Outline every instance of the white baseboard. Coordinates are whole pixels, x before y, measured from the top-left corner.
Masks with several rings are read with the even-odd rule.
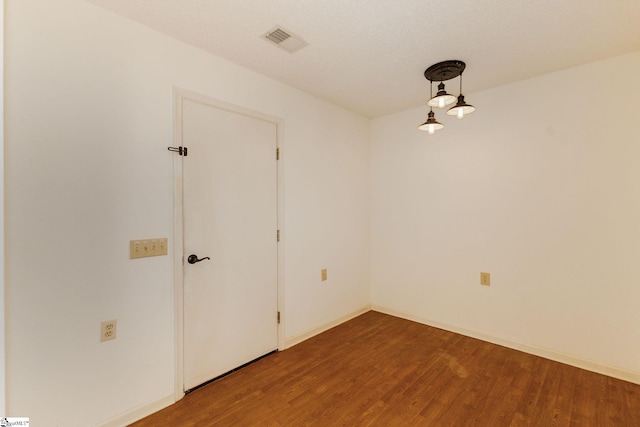
[[[325,331],[354,318],[371,310],[371,306],[368,305],[356,311],[341,317],[321,326],[289,338],[285,338],[285,349],[289,348]]]
[[[175,403],[175,396],[172,394],[164,398],[146,405],[143,405],[132,410],[107,420],[99,424],[98,427],[121,427],[126,426],[171,405]]]
[[[640,384],[640,373],[623,369],[618,367],[610,366],[596,362],[542,347],[522,344],[445,324],[398,311],[381,306],[373,305],[372,310],[409,320],[484,341],[520,351],[537,356],[583,369],[608,376],[637,384]]]

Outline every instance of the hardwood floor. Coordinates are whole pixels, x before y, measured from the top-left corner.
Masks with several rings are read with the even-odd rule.
[[[376,312],[371,311],[282,352],[267,357],[190,394],[174,405],[135,423],[134,427],[159,426],[495,426],[640,426],[640,386],[506,348]]]

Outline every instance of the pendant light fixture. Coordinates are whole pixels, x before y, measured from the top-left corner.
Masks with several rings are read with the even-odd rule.
[[[427,121],[418,127],[419,130],[428,131],[431,135],[437,130],[441,129],[445,126],[438,122],[433,111],[433,107],[444,108],[456,101],[456,97],[446,92],[444,82],[460,76],[460,90],[456,105],[448,110],[447,114],[461,119],[476,110],[474,106],[466,103],[462,94],[462,74],[466,67],[465,62],[458,60],[449,60],[434,64],[425,70],[424,75],[426,79],[430,81],[430,98],[427,104],[431,107],[429,112]],[[433,97],[432,92],[433,82],[439,82],[437,95]]]
[[[444,128],[444,125],[440,123],[435,119],[435,115],[432,109],[431,110],[428,114],[428,118],[427,121],[418,127],[419,130],[426,131],[430,134],[434,134],[436,130],[440,130],[440,129]]]
[[[456,118],[461,119],[467,115],[475,111],[475,107],[471,105],[466,103],[464,99],[464,95],[459,95],[457,104],[453,107],[448,110],[447,114],[452,116],[456,116]]]
[[[431,106],[427,121],[418,127],[419,130],[426,131],[430,134],[434,134],[436,130],[440,130],[440,129],[444,128],[444,125],[438,122],[435,118],[435,114]],[[432,91],[433,85],[431,82],[430,87],[430,96],[432,96]]]
[[[442,108],[455,102],[456,101],[456,97],[446,92],[444,83],[440,82],[438,86],[438,91],[435,97],[431,98],[427,104],[432,107]]]
[[[459,119],[463,118],[467,115],[475,111],[475,107],[465,102],[464,96],[462,93],[462,74],[460,74],[460,94],[458,97],[458,101],[456,105],[448,110],[447,113],[449,115],[454,116]]]

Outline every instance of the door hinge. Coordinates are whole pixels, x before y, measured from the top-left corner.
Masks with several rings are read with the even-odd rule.
[[[281,314],[279,310],[277,313],[277,323],[280,324],[281,322]]]
[[[277,242],[280,242],[280,230],[277,230]]]
[[[279,148],[280,147],[276,148],[276,160],[280,160],[280,150]]]
[[[181,147],[168,147],[168,150],[174,152],[175,152],[182,156],[186,157],[188,152],[187,147],[179,146]]]

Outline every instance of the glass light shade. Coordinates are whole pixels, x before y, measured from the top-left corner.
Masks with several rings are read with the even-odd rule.
[[[448,110],[447,113],[448,115],[455,116],[459,119],[461,119],[465,116],[475,111],[475,107],[471,105],[466,103],[462,94],[458,97],[458,101],[456,105]]]
[[[432,107],[442,108],[455,102],[456,101],[456,97],[446,92],[444,83],[441,82],[438,86],[438,91],[435,97],[428,101],[428,105]]]
[[[418,127],[419,130],[428,132],[429,134],[433,134],[438,130],[444,128],[444,125],[438,122],[435,118],[435,114],[431,110],[428,114],[428,118],[427,121]]]

